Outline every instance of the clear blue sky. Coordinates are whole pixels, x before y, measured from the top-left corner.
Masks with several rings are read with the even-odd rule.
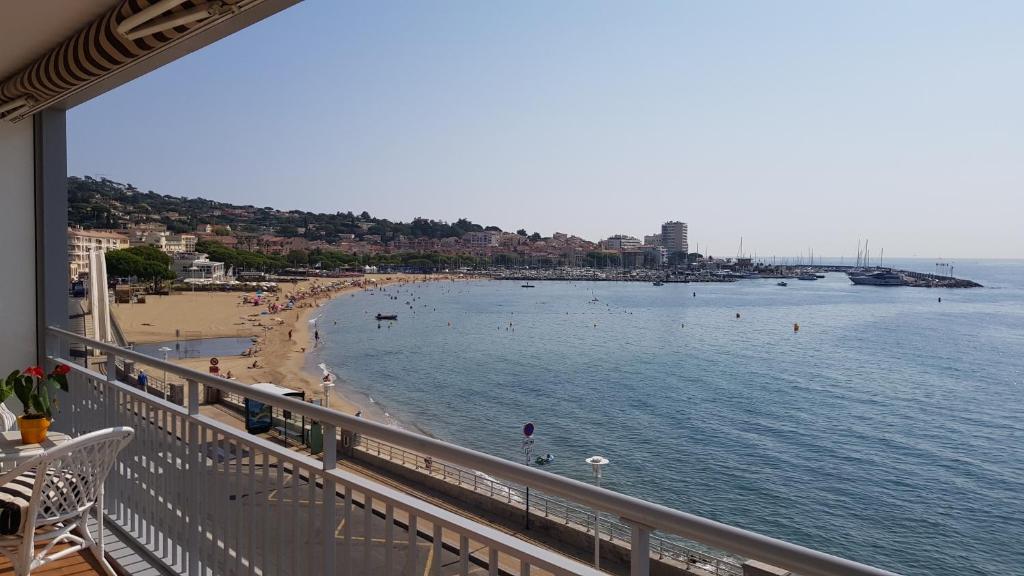
[[[1023,257],[1024,242],[1024,2],[793,2],[609,2],[587,1],[447,2],[342,2],[310,0],[75,109],[69,114],[69,173],[104,176],[163,193],[310,211],[363,211],[392,219],[467,217],[480,223],[550,234],[559,230],[595,239],[617,233],[652,234],[665,219],[688,221],[692,239],[719,256],[735,255],[741,235],[747,252],[794,255],[811,247],[820,255],[852,255],[859,238],[870,238],[873,253],[946,257]]]

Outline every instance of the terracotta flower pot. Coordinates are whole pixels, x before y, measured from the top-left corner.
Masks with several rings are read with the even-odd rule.
[[[23,416],[18,418],[18,422],[23,444],[38,444],[45,440],[49,428],[51,424],[51,420],[45,417],[37,418],[28,418]]]

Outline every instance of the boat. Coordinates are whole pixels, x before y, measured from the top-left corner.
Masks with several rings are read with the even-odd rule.
[[[375,317],[377,321],[386,320],[397,320],[398,318],[397,314],[382,314],[378,313]]]
[[[781,281],[777,283],[777,286],[785,287],[788,286],[788,283],[784,281]]]
[[[534,288],[535,286],[531,284],[527,283],[520,286],[523,288]]]
[[[543,466],[552,463],[554,460],[554,456],[549,453],[544,456],[537,456],[534,461],[537,466]]]
[[[821,274],[817,273],[816,272],[815,277],[819,279],[823,279],[826,277],[825,274]]]
[[[803,273],[797,276],[797,280],[810,281],[815,281],[819,278],[814,274],[808,273]]]
[[[849,277],[852,282],[857,285],[892,286],[903,286],[907,284],[906,280],[899,273],[885,271],[873,272],[875,273],[857,275],[851,274]]]
[[[663,286],[664,283],[661,281],[655,281],[654,283],[653,281],[653,286]]]

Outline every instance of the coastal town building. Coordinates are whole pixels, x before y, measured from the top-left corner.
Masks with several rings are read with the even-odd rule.
[[[217,281],[224,280],[226,276],[224,263],[211,261],[207,254],[192,252],[179,252],[172,255],[170,267],[179,279],[200,279]]]
[[[90,272],[89,255],[93,252],[98,251],[105,252],[129,247],[129,240],[127,236],[118,232],[102,230],[86,230],[79,228],[69,228],[67,235],[67,249],[69,278],[76,279],[83,277]]]
[[[618,234],[610,237],[603,242],[606,249],[613,250],[633,250],[637,249],[642,245],[640,240],[631,236]]]
[[[661,240],[661,244],[670,254],[679,252],[688,253],[688,228],[686,223],[678,221],[669,221],[662,225]]]
[[[662,246],[652,245],[641,246],[641,250],[644,254],[645,263],[647,267],[660,267],[668,263],[668,250]]]
[[[659,232],[659,234],[647,235],[644,236],[644,245],[649,246],[662,246],[662,236]]]
[[[148,227],[134,227],[129,230],[130,236],[130,245],[135,246],[147,245],[157,247],[162,251],[169,254],[181,252],[194,252],[198,238],[195,234],[174,234],[166,231],[166,227],[161,230]]]
[[[464,234],[462,238],[464,245],[471,248],[486,248],[498,246],[501,235],[501,232],[489,231],[475,231]]]

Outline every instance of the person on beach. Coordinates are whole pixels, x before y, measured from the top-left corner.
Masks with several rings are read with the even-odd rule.
[[[320,339],[318,330],[315,330],[314,332],[314,336],[316,344],[318,344]]]
[[[292,338],[293,333],[293,329],[289,329],[288,334],[288,339],[291,340]]]

